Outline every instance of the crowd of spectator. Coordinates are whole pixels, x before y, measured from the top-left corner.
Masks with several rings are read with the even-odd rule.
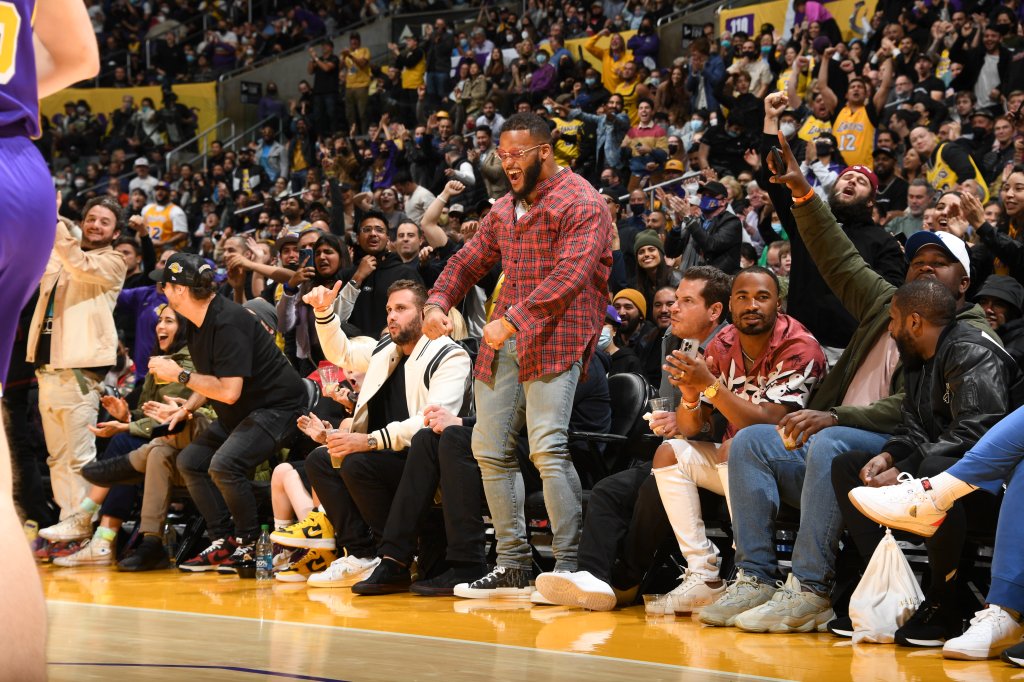
[[[196,162],[166,164],[165,153],[195,130],[195,114],[177,104],[171,91],[160,109],[126,91],[123,107],[103,121],[73,102],[39,143],[52,160],[66,225],[60,228],[54,260],[69,266],[49,277],[25,313],[29,362],[39,370],[39,408],[88,402],[84,413],[43,417],[58,522],[38,552],[63,566],[114,562],[113,538],[133,506],[122,485],[146,477],[145,550],[120,560],[124,571],[160,568],[168,564],[160,541],[170,482],[185,482],[209,525],[211,546],[178,566],[184,570],[240,570],[258,529],[251,492],[240,492],[258,464],[242,457],[210,468],[208,455],[248,426],[261,431],[263,459],[287,462],[273,469],[275,539],[283,546],[279,578],[325,587],[355,584],[360,595],[409,589],[417,537],[423,539],[435,490],[441,484],[447,547],[418,550],[421,595],[485,596],[483,501],[468,434],[472,432],[471,361],[494,308],[518,294],[506,290],[500,265],[487,274],[455,308],[452,338],[428,339],[419,325],[428,293],[457,252],[491,224],[517,160],[536,146],[598,189],[615,225],[603,327],[569,418],[573,429],[606,432],[612,425],[608,377],[633,372],[674,403],[651,417],[650,430],[666,439],[649,460],[600,481],[580,463],[587,452],[573,452],[585,486],[593,487],[578,569],[544,575],[536,583],[542,598],[591,608],[630,604],[664,536],[674,534],[688,569],[664,608],[681,614],[699,610],[706,625],[735,625],[750,631],[851,631],[842,594],[833,594],[836,554],[844,523],[866,563],[880,537],[846,493],[860,485],[897,485],[897,475],[936,476],[984,440],[985,433],[1019,406],[1024,355],[1024,18],[1016,2],[881,2],[865,15],[859,2],[852,17],[834,17],[818,2],[796,1],[790,35],[768,24],[753,34],[719,32],[714,25],[665,61],[655,23],[673,9],[665,0],[595,0],[591,5],[530,0],[524,13],[483,6],[475,22],[450,27],[443,18],[376,56],[364,47],[357,32],[337,54],[329,39],[310,51],[305,80],[267,85],[260,114],[276,118],[250,144],[227,150],[215,142]],[[988,658],[1021,639],[1024,599],[1011,588],[1001,591],[985,647],[975,621],[963,636],[956,573],[968,534],[992,535],[998,510],[995,498],[946,505],[947,520],[927,543],[931,572],[924,603],[895,636],[905,646],[945,646],[950,657]],[[180,332],[230,302],[245,305],[258,322],[232,312],[237,343],[254,349],[242,359],[270,373],[252,393],[226,385],[210,388],[216,413],[186,401],[190,367],[208,375],[214,357],[212,333]],[[236,47],[260,54],[325,33],[349,17],[289,9],[282,17],[240,30]],[[718,548],[706,537],[697,487],[726,496],[737,536],[737,580],[721,574]],[[57,518],[38,479],[39,439],[26,429],[14,434],[25,482],[19,501],[32,520],[49,527]],[[772,520],[783,501],[800,505],[801,527],[785,587],[777,589]],[[187,419],[187,438],[166,446],[185,453],[151,482],[153,460],[135,454],[154,436],[153,425]],[[110,48],[144,28],[140,10],[125,2],[99,20]],[[501,141],[506,122],[540,117],[550,135],[530,149],[511,150]],[[94,328],[103,347],[75,354],[62,315],[101,321]],[[30,414],[30,365],[8,382],[7,407]],[[65,279],[88,271],[76,292],[92,306],[84,312],[50,294]],[[311,415],[304,387],[292,377],[310,377],[323,397]],[[524,452],[527,489],[541,483]],[[186,2],[162,17],[188,21]],[[575,37],[592,61],[565,48]],[[320,370],[338,365],[341,387]]]

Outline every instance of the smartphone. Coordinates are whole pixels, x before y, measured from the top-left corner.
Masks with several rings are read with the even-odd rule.
[[[686,338],[681,341],[680,350],[683,354],[691,358],[696,358],[699,351],[699,343],[698,339]]]
[[[159,424],[153,428],[151,434],[152,438],[174,435],[183,431],[187,424],[187,420],[182,420],[175,424],[173,428],[169,427],[169,423],[165,424]]]
[[[781,150],[777,147],[773,146],[770,150],[769,153],[775,169],[774,175],[777,177],[785,172],[786,167]]]
[[[314,252],[313,249],[306,248],[304,249],[300,249],[299,254],[300,257],[299,260],[300,265],[313,267]]]

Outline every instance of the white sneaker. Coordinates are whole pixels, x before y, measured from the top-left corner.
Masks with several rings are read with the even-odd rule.
[[[648,613],[663,615],[670,615],[675,614],[684,615],[699,611],[704,607],[713,603],[725,593],[726,586],[724,581],[720,581],[719,587],[715,588],[707,586],[707,576],[688,571],[681,576],[683,582],[666,595],[665,600],[649,605]]]
[[[863,486],[852,489],[848,494],[850,501],[860,512],[873,521],[890,528],[903,530],[925,537],[932,537],[946,517],[946,512],[938,508],[929,492],[930,486],[926,483],[927,479],[914,479],[907,471],[898,475],[899,484],[877,488]]]
[[[65,567],[88,566],[98,566],[109,565],[113,562],[114,556],[110,541],[93,539],[87,541],[76,553],[65,556],[54,558],[53,562],[55,566]]]
[[[51,542],[64,542],[88,538],[92,535],[92,514],[84,511],[79,511],[67,517],[55,525],[39,530],[38,535]]]
[[[977,612],[970,622],[970,627],[960,636],[946,641],[943,646],[943,657],[948,659],[967,660],[983,660],[998,657],[1002,651],[1018,643],[1024,635],[1024,627],[1010,616],[1005,610],[995,605],[990,605],[985,609]]]
[[[530,597],[530,602],[533,604],[545,606],[550,606],[559,605],[554,602],[544,597],[542,593],[538,590],[534,589]]]
[[[576,572],[550,572],[540,574],[536,580],[537,590],[548,600],[557,605],[577,606],[594,611],[611,611],[616,605],[616,595],[610,585],[594,576],[588,571]]]
[[[352,556],[344,556],[332,562],[325,571],[310,575],[307,581],[308,585],[316,587],[334,587],[349,586],[366,578],[370,575],[380,562],[380,558],[376,557],[364,559]]]

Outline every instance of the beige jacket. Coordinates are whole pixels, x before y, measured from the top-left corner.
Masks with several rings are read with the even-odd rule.
[[[109,366],[115,364],[118,341],[113,315],[113,311],[127,271],[123,257],[110,246],[83,252],[79,240],[72,236],[64,222],[60,221],[57,226],[55,243],[40,285],[40,293],[30,326],[26,361],[33,363],[51,292],[54,297],[54,316],[52,330],[50,366],[59,369],[73,369]]]

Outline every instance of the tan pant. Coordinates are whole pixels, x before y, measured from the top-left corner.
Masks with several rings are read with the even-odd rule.
[[[91,486],[80,474],[81,468],[96,457],[95,437],[86,427],[96,425],[99,409],[100,383],[87,374],[81,373],[81,382],[73,370],[52,370],[48,368],[36,370],[39,388],[39,406],[47,449],[52,491],[55,501],[60,508],[61,520],[77,511]]]
[[[185,481],[178,471],[176,465],[177,456],[181,449],[209,425],[209,419],[202,414],[196,414],[190,423],[189,428],[180,434],[165,438],[157,438],[128,454],[128,458],[133,468],[140,472],[145,472],[145,479],[140,524],[140,533],[162,534],[168,506],[173,488],[185,486]]]

